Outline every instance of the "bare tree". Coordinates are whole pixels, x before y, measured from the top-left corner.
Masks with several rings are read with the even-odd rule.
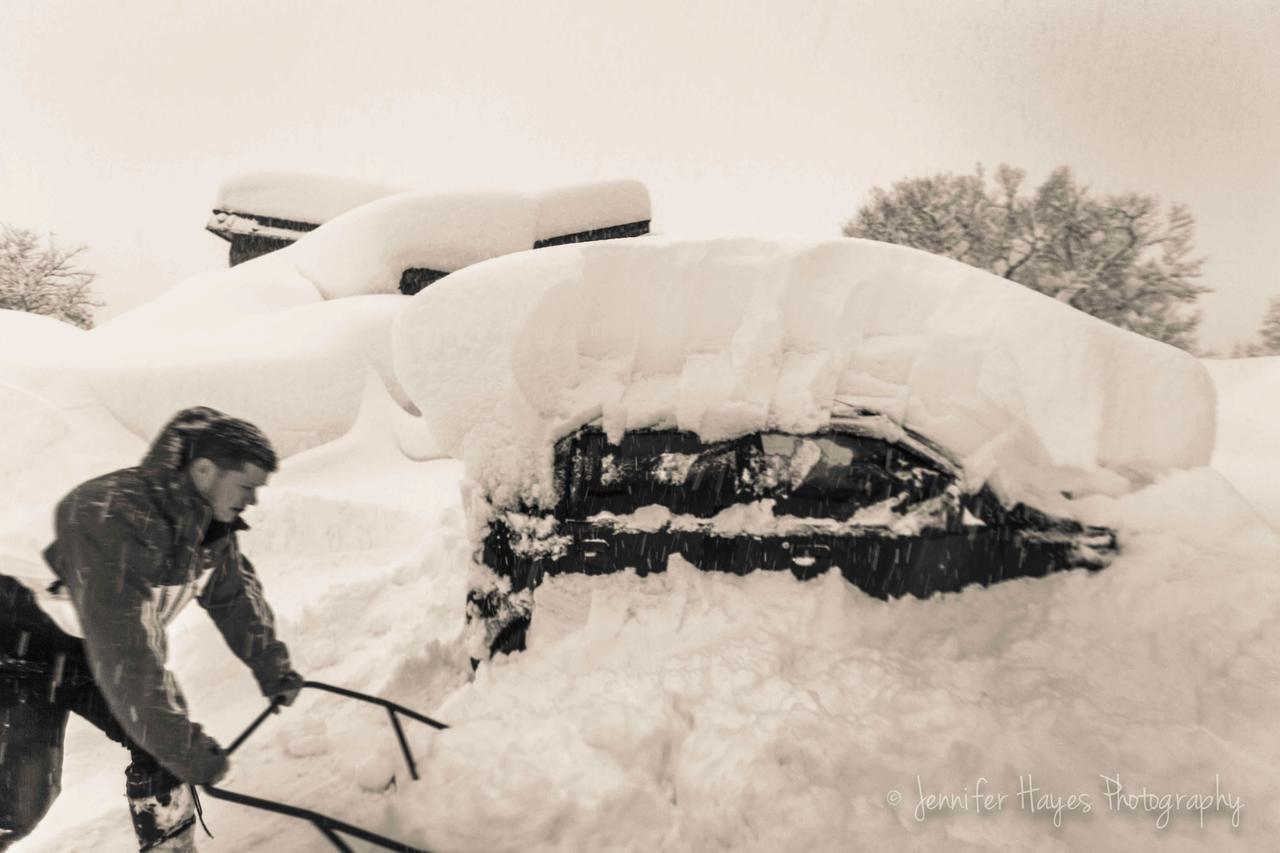
[[[94,327],[93,309],[104,305],[94,297],[90,288],[94,274],[79,267],[76,261],[86,247],[82,246],[67,248],[60,245],[51,237],[45,243],[32,231],[3,224],[0,228],[0,309],[23,311],[52,317],[86,329]]]
[[[945,174],[896,182],[888,191],[873,188],[870,199],[843,228],[845,234],[907,245],[960,260],[1020,283],[1116,325],[1188,349],[1194,348],[1199,315],[1190,307],[1208,288],[1198,283],[1203,260],[1191,257],[1195,221],[1186,207],[1171,204],[1165,212],[1154,197],[1132,193],[1098,196],[1076,182],[1069,168],[1060,167],[1029,195],[1020,194],[1025,172],[1001,164],[990,187],[981,165],[973,175]]]

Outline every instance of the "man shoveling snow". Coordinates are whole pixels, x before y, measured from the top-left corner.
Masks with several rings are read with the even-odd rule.
[[[239,518],[278,463],[267,438],[253,425],[201,406],[179,412],[160,433],[141,465],[100,476],[77,486],[56,508],[56,539],[44,554],[57,579],[46,590],[0,574],[0,851],[29,834],[43,817],[60,790],[63,739],[69,712],[74,711],[130,750],[133,759],[126,772],[126,789],[134,825],[142,851],[194,851],[195,802],[191,784],[215,784],[228,770],[228,758],[218,743],[188,718],[185,702],[166,664],[165,627],[193,597],[207,610],[232,650],[251,668],[264,694],[285,706],[292,702],[303,682],[291,667],[287,647],[276,637],[273,618],[251,564],[240,554],[235,534],[248,526]]]

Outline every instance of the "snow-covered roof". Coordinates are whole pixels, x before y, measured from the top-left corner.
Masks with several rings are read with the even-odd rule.
[[[617,180],[556,188],[533,194],[536,205],[535,241],[542,243],[573,235],[596,231],[614,226],[649,222],[651,218],[650,199],[645,185],[635,180]]]
[[[447,449],[466,456],[473,477],[500,500],[550,500],[550,446],[559,436],[597,418],[614,439],[627,429],[658,426],[690,430],[709,441],[769,428],[801,433],[823,430],[839,405],[878,411],[938,443],[963,464],[973,488],[986,481],[1013,497],[1047,499],[1062,493],[1124,492],[1169,470],[1206,464],[1214,441],[1214,389],[1201,363],[1183,351],[1124,331],[1009,281],[954,261],[907,248],[868,241],[681,240],[649,238],[546,249],[497,259],[459,272],[418,295],[396,321],[396,374]]]
[[[277,255],[285,257],[328,298],[363,294],[396,292],[405,269],[423,269],[450,273],[484,260],[533,248],[548,225],[593,230],[621,223],[620,217],[647,214],[647,192],[636,182],[617,183],[564,189],[544,196],[515,193],[402,193],[358,207],[321,226]]]
[[[215,210],[206,224],[206,230],[230,242],[239,237],[250,237],[285,243],[292,243],[302,234],[312,230],[317,226],[310,223],[291,221]]]
[[[354,208],[378,199],[406,191],[411,188],[392,184],[326,175],[288,172],[254,172],[233,176],[219,187],[214,205],[214,210],[318,225]]]
[[[252,236],[290,242],[319,225],[372,204],[375,212],[367,211],[356,220],[370,224],[378,233],[361,235],[395,242],[409,228],[429,241],[431,229],[447,232],[455,228],[451,220],[465,221],[472,244],[488,243],[485,231],[474,224],[475,213],[487,216],[490,229],[498,235],[523,228],[517,249],[527,249],[622,226],[646,225],[651,218],[650,199],[643,183],[633,180],[614,180],[565,186],[532,193],[460,192],[428,193],[385,184],[329,176],[261,171],[231,178],[220,187],[207,229],[229,240],[236,236]],[[411,227],[391,221],[406,214],[414,219]],[[508,200],[502,210],[491,206],[498,197]],[[447,272],[456,267],[424,266]]]

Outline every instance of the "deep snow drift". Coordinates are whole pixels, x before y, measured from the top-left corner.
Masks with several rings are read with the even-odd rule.
[[[1231,360],[1209,360],[1205,362],[1219,389],[1220,401],[1218,424],[1219,439],[1213,455],[1213,467],[1223,472],[1274,528],[1280,532],[1280,489],[1275,488],[1280,479],[1280,421],[1277,410],[1280,391],[1280,356]]]
[[[1098,488],[1075,503],[1117,525],[1123,552],[1107,570],[1018,581],[927,600],[874,601],[831,574],[805,584],[784,575],[709,576],[676,561],[661,577],[554,578],[541,588],[528,652],[470,670],[459,641],[470,547],[461,506],[462,463],[430,455],[486,440],[482,422],[563,425],[597,413],[622,424],[650,413],[711,429],[730,402],[766,418],[794,326],[827,336],[808,378],[849,376],[830,362],[845,285],[816,288],[786,274],[796,256],[731,242],[728,255],[754,301],[729,299],[729,314],[697,313],[693,289],[650,302],[642,296],[659,279],[604,252],[594,278],[564,261],[592,254],[568,249],[485,263],[475,280],[523,269],[572,274],[485,285],[512,299],[475,341],[460,322],[448,339],[472,365],[450,385],[411,356],[405,329],[450,334],[450,323],[430,323],[425,309],[468,311],[467,291],[449,278],[412,299],[356,295],[330,301],[290,263],[253,263],[194,282],[91,333],[0,314],[0,429],[9,443],[0,459],[0,571],[37,571],[53,502],[77,480],[139,460],[155,413],[202,401],[257,419],[292,452],[252,510],[244,540],[300,668],[309,677],[382,694],[452,723],[448,732],[408,729],[424,778],[408,780],[384,713],[306,694],[237,753],[226,787],[323,811],[431,850],[1135,850],[1269,850],[1280,833],[1280,737],[1272,721],[1280,700],[1280,543],[1207,457],[1277,466],[1275,446],[1226,429],[1212,446],[1212,394],[1199,367],[1155,345],[1118,339],[1054,305],[1027,308],[958,274],[949,284],[858,285],[876,335],[849,334],[849,349],[881,383],[854,389],[925,424],[970,462],[981,447],[1015,472],[1033,449]],[[77,720],[71,721],[61,799],[19,852],[133,849],[122,789],[126,753]],[[205,615],[193,606],[171,630],[171,664],[198,718],[227,743],[264,706],[247,671],[230,655]],[[311,826],[205,798],[206,851],[323,851],[327,843]],[[1214,366],[1222,424],[1251,423],[1255,439],[1280,427],[1272,370],[1246,362]],[[682,408],[662,409],[671,397],[609,396],[598,413],[577,411],[584,378],[609,391],[630,368],[654,365]],[[912,377],[931,359],[930,333],[956,345],[956,384],[922,397]],[[279,395],[307,371],[291,347],[311,338],[307,354],[343,379],[306,386],[313,400]],[[973,794],[978,785],[1006,799],[981,811],[917,794]],[[1133,388],[1132,373],[1150,380],[1139,400],[1112,400],[1096,386]],[[705,318],[707,326],[662,328],[653,309]],[[897,257],[905,270],[932,264],[895,251],[875,266],[892,282]],[[699,368],[697,356],[728,342],[734,358]],[[1080,421],[1045,420],[1065,400],[1078,399]],[[1072,360],[1079,334],[1110,355]],[[1106,798],[1108,778],[1152,799]],[[1254,501],[1280,496],[1274,480],[1249,484]],[[539,345],[529,329],[563,328],[572,335]],[[443,400],[427,422],[412,413],[430,394]],[[1067,361],[1062,368],[1028,344],[1038,338]],[[795,385],[807,407],[827,381]],[[742,321],[779,310],[777,325]],[[836,307],[800,313],[803,298]],[[533,326],[519,306],[546,308]],[[20,327],[30,346],[3,345]],[[691,383],[712,401],[677,394]],[[982,339],[1009,363],[982,355]],[[732,384],[762,374],[764,387]],[[548,365],[577,371],[559,380]]]
[[[853,407],[879,412],[942,445],[963,465],[973,490],[989,480],[1002,493],[1046,507],[1061,494],[1118,494],[1146,484],[1167,471],[1207,464],[1213,445],[1214,387],[1201,364],[1183,351],[1128,333],[987,272],[915,250],[869,241],[785,242],[758,240],[689,241],[650,239],[581,245],[512,256],[463,271],[420,295],[396,320],[396,374],[445,446],[472,463],[472,476],[489,491],[548,500],[549,445],[596,417],[615,442],[624,430],[655,426],[690,430],[709,442],[767,429],[806,434],[826,427],[834,410]]]
[[[153,435],[178,406],[210,405],[257,422],[287,455],[337,439],[353,425],[370,367],[376,371],[395,400],[407,411],[416,414],[392,367],[392,322],[407,301],[396,291],[404,268],[421,267],[449,271],[498,255],[530,248],[545,229],[592,229],[648,215],[648,192],[636,181],[616,181],[555,189],[540,194],[482,193],[439,195],[412,193],[389,196],[348,211],[285,248],[232,268],[194,277],[87,334],[74,329],[49,333],[55,344],[14,345],[17,361],[9,371],[19,386],[47,396],[41,347],[57,351],[49,381],[88,391],[140,438]],[[36,338],[31,321],[0,315],[0,340]],[[418,447],[432,443],[420,436]]]

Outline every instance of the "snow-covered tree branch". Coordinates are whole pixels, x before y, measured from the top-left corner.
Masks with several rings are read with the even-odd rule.
[[[1203,259],[1193,257],[1194,218],[1186,207],[1173,203],[1165,211],[1155,197],[1133,193],[1100,195],[1077,183],[1069,167],[1060,167],[1028,195],[1021,192],[1026,173],[1003,164],[998,167],[993,188],[980,165],[972,175],[942,174],[898,181],[888,190],[873,188],[870,198],[844,226],[844,234],[911,246],[953,258],[1011,279],[1116,325],[1186,349],[1194,349],[1199,316],[1192,305],[1209,288],[1199,283]]]
[[[80,246],[69,248],[59,245],[51,236],[45,243],[32,231],[3,224],[0,228],[0,309],[21,311],[49,316],[86,329],[94,327],[93,309],[103,304],[94,297],[91,288],[94,274],[78,266],[78,258],[86,247]]]

